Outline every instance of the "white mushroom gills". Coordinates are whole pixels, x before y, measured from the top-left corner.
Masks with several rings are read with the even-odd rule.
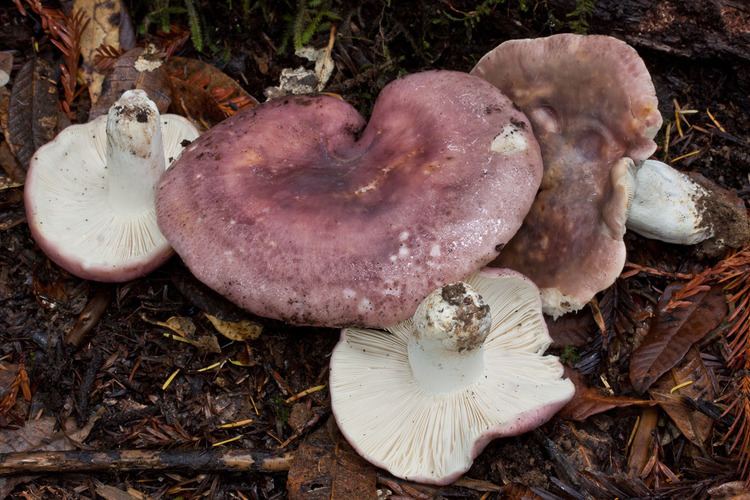
[[[165,169],[164,149],[159,111],[143,90],[131,90],[124,93],[108,112],[106,128],[107,140],[106,152],[107,188],[107,195],[110,206],[121,213],[133,210],[142,211],[144,206],[153,206],[156,186]]]
[[[413,316],[414,326],[414,334],[409,338],[408,349],[409,361],[415,380],[426,392],[433,393],[449,392],[461,389],[475,382],[484,372],[484,342],[490,331],[492,320],[489,307],[478,293],[466,283],[455,283],[443,287],[433,292],[424,299]]]
[[[430,295],[421,303],[413,317],[383,331],[354,328],[343,329],[341,340],[333,350],[330,368],[331,407],[341,432],[363,457],[399,477],[420,482],[447,485],[471,467],[472,460],[492,438],[523,433],[544,423],[574,395],[574,385],[563,377],[563,368],[557,358],[543,354],[551,343],[542,314],[539,290],[530,280],[510,270],[485,269],[461,283],[445,286]]]
[[[158,228],[155,211],[155,196],[158,181],[166,166],[179,156],[186,144],[198,137],[199,132],[187,119],[174,115],[159,115],[157,108],[142,90],[126,91],[107,113],[85,124],[71,125],[60,132],[55,139],[39,149],[31,159],[24,192],[27,219],[33,237],[49,257],[73,274],[86,279],[119,282],[142,276],[166,260],[172,250]]]

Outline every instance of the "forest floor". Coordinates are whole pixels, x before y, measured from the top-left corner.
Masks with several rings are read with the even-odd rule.
[[[248,449],[274,456],[295,455],[276,471],[218,472],[180,470],[46,474],[0,478],[0,494],[20,498],[285,498],[290,492],[301,498],[367,496],[411,498],[501,498],[706,497],[709,490],[738,480],[736,450],[731,450],[733,413],[726,411],[743,375],[731,367],[727,327],[708,330],[670,370],[676,382],[660,380],[649,393],[637,394],[628,380],[631,353],[648,332],[666,288],[722,261],[703,257],[695,250],[627,235],[628,261],[624,276],[581,313],[551,327],[556,343],[553,348],[593,395],[535,432],[490,443],[461,483],[443,488],[426,487],[400,480],[357,461],[333,429],[327,384],[329,355],[339,336],[333,329],[294,327],[244,313],[198,283],[177,257],[147,277],[119,285],[96,284],[73,277],[49,261],[33,241],[24,218],[21,185],[0,184],[0,451],[44,449],[99,451],[125,449],[168,451]],[[387,0],[270,2],[126,1],[139,44],[183,38],[174,55],[197,58],[223,71],[262,103],[266,88],[278,85],[281,69],[312,64],[294,55],[294,45],[327,46],[335,26],[331,56],[336,65],[325,91],[337,93],[367,116],[380,89],[398,76],[434,67],[468,72],[482,55],[506,39],[536,37],[577,29],[606,34],[612,20],[589,11],[534,2],[392,2]],[[698,172],[748,201],[750,190],[750,62],[739,54],[681,54],[641,33],[644,43],[632,39],[653,77],[665,125],[657,138],[657,156],[681,170]],[[0,48],[15,54],[10,89],[20,69],[35,56],[46,60],[55,68],[63,61],[32,8],[25,17],[10,1],[0,6]],[[2,141],[0,157],[7,182],[22,165]],[[84,121],[91,103],[85,90],[73,102],[70,121]],[[688,379],[696,386],[680,397],[671,389]],[[315,469],[316,459],[334,454],[328,470]],[[226,320],[217,330],[208,315]],[[158,31],[172,24],[170,36]],[[8,122],[7,105],[0,116]]]

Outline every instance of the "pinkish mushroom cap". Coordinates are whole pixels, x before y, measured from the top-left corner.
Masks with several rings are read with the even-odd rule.
[[[430,71],[401,78],[384,88],[375,105],[369,125],[348,103],[330,96],[283,97],[238,114],[215,127],[191,145],[161,181],[157,202],[159,225],[179,255],[198,279],[253,313],[298,324],[382,326],[408,318],[427,294],[444,283],[461,279],[496,257],[500,247],[516,233],[530,206],[541,178],[541,157],[527,120],[500,91],[481,79],[459,72]]]
[[[365,459],[399,477],[425,483],[446,484],[454,481],[470,467],[473,460],[492,439],[521,434],[543,424],[573,397],[575,389],[571,381],[563,378],[563,368],[556,357],[543,355],[551,342],[542,314],[539,290],[529,279],[511,270],[485,269],[462,283],[446,285],[431,294],[421,303],[413,317],[384,331],[360,329],[344,329],[331,357],[330,376],[331,407],[342,434]]]
[[[612,37],[563,34],[540,39],[507,41],[486,54],[471,72],[496,86],[529,116],[544,159],[544,176],[538,196],[520,231],[505,248],[495,264],[515,269],[529,276],[541,289],[546,312],[555,316],[582,307],[599,291],[612,284],[621,271],[625,261],[625,248],[622,238],[634,187],[632,160],[640,161],[649,157],[656,148],[653,138],[661,125],[654,88],[645,65],[633,48]]]

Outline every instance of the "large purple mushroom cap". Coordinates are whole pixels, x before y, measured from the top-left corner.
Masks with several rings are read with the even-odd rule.
[[[546,313],[556,316],[583,307],[595,294],[611,285],[622,270],[625,260],[624,231],[630,202],[634,191],[633,164],[649,157],[657,149],[653,139],[662,122],[654,87],[646,66],[633,48],[612,37],[563,34],[538,39],[506,41],[485,55],[471,72],[496,86],[529,116],[544,159],[544,175],[539,194],[521,229],[504,250],[495,264],[522,272],[533,280],[541,290]]]
[[[403,77],[385,87],[377,100],[369,124],[348,103],[328,95],[281,98],[240,113],[211,129],[188,148],[160,183],[156,209],[160,228],[193,273],[203,282],[241,306],[257,314],[297,324],[336,326],[387,326],[410,317],[422,299],[438,286],[461,279],[495,258],[504,244],[516,233],[530,207],[541,180],[541,156],[527,119],[499,90],[482,79],[459,72],[431,71]]]

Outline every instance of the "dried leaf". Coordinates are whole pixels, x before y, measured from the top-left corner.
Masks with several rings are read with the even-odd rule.
[[[633,437],[628,456],[628,468],[629,474],[636,477],[641,475],[651,459],[656,457],[652,454],[653,438],[653,432],[656,428],[658,421],[658,411],[654,408],[646,408],[642,411],[636,425],[635,433]]]
[[[165,64],[172,88],[172,104],[170,111],[183,115],[210,126],[219,122],[243,108],[256,106],[259,102],[251,96],[234,80],[215,67],[200,60],[178,57],[172,57]]]
[[[554,321],[551,317],[545,316],[547,326],[555,347],[569,346],[580,347],[587,344],[597,332],[597,326],[593,318],[590,310],[587,308],[575,313],[563,315]]]
[[[314,416],[314,414],[310,406],[306,403],[300,402],[293,403],[287,422],[294,432],[301,433],[310,419]]]
[[[127,491],[122,490],[113,486],[105,485],[97,481],[95,490],[97,494],[106,500],[138,500],[143,497],[133,495]]]
[[[599,390],[586,385],[581,375],[576,371],[566,367],[565,374],[574,383],[576,390],[574,397],[558,414],[563,418],[571,420],[582,421],[596,414],[607,411],[616,407],[621,407],[649,405],[655,404],[655,402],[647,400],[641,400],[629,397],[616,396],[606,395]]]
[[[201,335],[196,339],[188,343],[190,343],[199,349],[206,352],[216,354],[221,353],[221,348],[215,335]]]
[[[667,413],[685,437],[701,449],[705,449],[706,444],[711,434],[713,420],[708,416],[697,410],[686,405],[684,401],[685,397],[695,400],[701,399],[713,401],[716,396],[711,380],[711,376],[697,349],[691,348],[682,363],[662,376],[649,391],[651,395]]]
[[[623,280],[617,280],[615,284],[606,290],[603,294],[598,304],[604,324],[605,328],[609,335],[605,336],[605,339],[612,334],[619,336],[623,336],[632,332],[636,324],[636,317],[639,312],[638,308],[634,302],[630,292],[628,282]]]
[[[331,417],[326,426],[322,427],[309,436],[296,451],[290,469],[287,482],[288,493],[291,500],[298,499],[312,500],[321,499],[376,499],[376,470],[356,453],[341,435]]]
[[[732,481],[714,487],[708,490],[711,500],[750,500],[750,489],[745,481]]]
[[[258,338],[262,331],[262,326],[258,323],[248,320],[242,320],[235,322],[222,320],[204,312],[205,315],[213,325],[217,331],[225,337],[231,340],[238,341],[252,340]]]
[[[503,493],[502,498],[509,500],[540,500],[543,498],[538,495],[529,487],[519,483],[514,482],[505,486],[501,493]]]
[[[28,168],[29,162],[34,152],[40,147],[53,139],[58,131],[59,119],[58,93],[54,76],[54,70],[48,62],[40,58],[32,58],[18,71],[12,88],[9,106],[8,127],[6,138],[12,151],[24,169]]]
[[[237,353],[234,359],[229,359],[230,363],[236,366],[249,367],[256,366],[259,364],[253,355],[251,348],[248,344],[244,344],[244,349]]]
[[[138,89],[144,90],[155,103],[161,113],[167,112],[171,101],[171,91],[169,83],[169,78],[164,68],[164,54],[160,53],[152,44],[145,48],[135,48],[125,53],[117,59],[109,76],[105,79],[99,99],[92,107],[89,114],[90,120],[107,113],[112,104],[127,90]]]
[[[168,329],[182,337],[188,338],[192,338],[196,331],[196,327],[191,318],[186,317],[174,316],[169,318],[164,322],[147,318],[145,315],[141,315],[141,318],[148,323]]]
[[[717,327],[727,314],[727,308],[723,293],[719,287],[700,291],[684,299],[685,304],[674,308],[670,308],[670,300],[673,294],[682,288],[680,284],[674,284],[667,287],[659,301],[657,313],[653,319],[648,333],[639,347],[632,353],[630,363],[630,380],[635,390],[639,392],[645,391],[661,376],[681,361],[691,346]]]
[[[105,76],[96,69],[94,64],[97,49],[103,45],[119,49],[120,45],[120,21],[122,13],[122,4],[120,0],[73,0],[73,12],[83,12],[90,21],[83,32],[80,42],[80,50],[83,61],[82,70],[84,80],[87,84],[92,104],[96,103],[100,96]]]
[[[19,186],[23,184],[25,180],[25,173],[24,171],[11,151],[7,142],[2,142],[0,145],[0,167],[5,174],[0,183],[5,182],[5,187],[0,187],[0,190],[10,188],[7,186],[17,185]]]
[[[64,429],[56,430],[57,420],[53,417],[43,417],[39,419],[26,422],[25,426],[15,430],[3,430],[0,434],[0,453],[5,453],[31,451],[62,451],[75,449],[78,445],[86,439],[101,414],[97,414],[89,420],[85,426],[77,429],[74,418],[70,418],[65,422]],[[0,498],[5,498],[18,485],[33,479],[33,476],[14,476],[7,478],[0,478]]]
[[[196,337],[196,327],[191,318],[176,316],[171,317],[164,322],[147,318],[145,315],[141,315],[142,319],[151,324],[165,328],[173,332],[177,335],[164,334],[173,340],[189,344],[203,351],[211,353],[221,353],[221,349],[215,335],[200,335]]]

